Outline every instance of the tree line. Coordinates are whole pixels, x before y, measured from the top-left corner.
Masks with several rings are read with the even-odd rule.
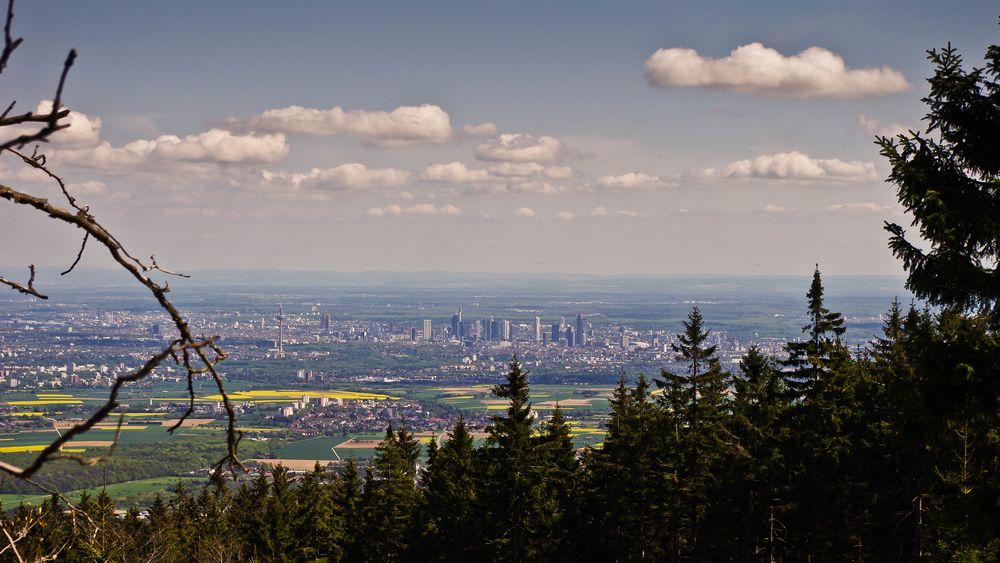
[[[568,423],[559,408],[542,421],[531,407],[528,378],[515,358],[494,395],[509,402],[506,412],[493,417],[480,447],[461,418],[440,444],[430,442],[425,465],[420,465],[420,444],[407,429],[389,427],[372,463],[361,470],[353,461],[334,471],[320,467],[296,479],[281,467],[233,490],[223,483],[157,500],[144,520],[135,509],[118,519],[106,494],[86,498],[74,513],[55,498],[40,509],[19,508],[4,523],[6,530],[29,530],[17,544],[23,556],[60,552],[60,559],[191,561],[214,560],[308,561],[886,561],[995,560],[1000,547],[1000,436],[996,402],[1000,396],[1000,345],[984,317],[891,304],[881,334],[863,351],[852,355],[840,339],[845,329],[843,316],[826,308],[818,269],[808,291],[804,339],[787,343],[787,356],[778,361],[752,346],[732,373],[721,365],[698,307],[691,310],[673,349],[686,369],[621,379],[610,400],[606,439],[601,446],[575,451]]]

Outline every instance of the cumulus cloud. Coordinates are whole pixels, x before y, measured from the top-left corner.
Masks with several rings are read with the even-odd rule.
[[[490,182],[497,180],[489,171],[482,169],[471,169],[460,162],[452,162],[428,165],[420,178],[426,181],[453,184],[476,183]]]
[[[496,135],[498,133],[498,129],[495,123],[491,122],[486,122],[476,125],[466,125],[462,128],[464,133],[471,136],[485,136],[487,137]]]
[[[231,121],[230,125],[255,130],[288,133],[297,133],[326,136],[344,134],[356,135],[366,142],[391,145],[398,145],[422,142],[445,142],[451,137],[452,131],[449,114],[437,105],[426,104],[418,106],[401,106],[389,111],[345,110],[338,106],[325,110],[295,106],[270,110],[244,121]]]
[[[779,213],[788,211],[788,209],[782,206],[777,205],[773,204],[767,204],[764,208],[765,212],[775,213]]]
[[[601,187],[613,189],[636,189],[660,187],[672,187],[677,185],[656,176],[651,176],[643,173],[631,172],[626,174],[616,175],[609,175],[598,178],[597,183]]]
[[[619,217],[632,218],[639,218],[643,216],[636,211],[632,210],[620,210],[614,214]]]
[[[498,164],[490,166],[489,171],[493,174],[500,176],[511,177],[528,177],[539,176],[554,179],[565,179],[573,177],[573,169],[568,166],[545,166],[535,162],[503,162]]]
[[[375,217],[396,216],[455,216],[463,214],[461,209],[453,205],[449,204],[439,207],[429,203],[420,203],[409,207],[405,207],[395,204],[384,207],[373,207],[368,209],[364,214]]]
[[[897,123],[885,124],[862,113],[858,118],[857,122],[864,128],[869,136],[893,137],[899,135],[904,135],[909,132],[909,128],[903,124]]]
[[[728,56],[716,59],[700,55],[697,51],[687,48],[666,48],[657,50],[645,61],[645,75],[651,85],[663,87],[692,87],[715,88],[751,94],[798,98],[862,98],[882,96],[907,90],[910,86],[903,74],[887,66],[849,69],[842,57],[824,48],[811,47],[793,56],[786,56],[775,50],[755,42],[735,48]]]
[[[591,210],[589,214],[592,217],[604,217],[608,216],[608,210],[602,206],[598,206]]]
[[[60,120],[60,124],[70,126],[53,133],[49,138],[49,144],[56,148],[83,148],[92,147],[100,143],[100,135],[102,123],[100,117],[93,117],[72,109],[67,116]],[[36,123],[4,127],[0,133],[0,142],[9,140],[22,135],[29,135],[38,131],[44,125]],[[51,113],[53,101],[43,100],[38,105],[33,113],[37,115],[45,115]]]
[[[720,171],[713,169],[704,170],[704,175],[709,178],[718,177],[734,179],[747,178],[762,178],[786,180],[834,180],[848,182],[866,181],[876,179],[877,175],[874,164],[870,162],[844,161],[837,159],[814,159],[800,152],[793,151],[771,155],[764,155],[751,159],[733,162]]]
[[[527,218],[536,218],[538,215],[534,209],[525,207],[522,207],[515,210],[514,215],[518,217]]]
[[[232,164],[241,163],[274,163],[288,156],[289,148],[283,134],[254,135],[255,134],[239,135],[220,129],[213,129],[196,135],[189,135],[183,138],[172,135],[164,135],[152,140],[135,140],[121,147],[114,147],[106,141],[90,149],[59,150],[56,154],[59,160],[82,166],[96,168],[126,168],[139,166],[153,161]]]
[[[565,211],[561,211],[557,213],[556,217],[558,220],[567,221],[573,220],[575,217],[575,213]]]
[[[880,213],[890,211],[890,207],[871,202],[858,202],[856,203],[841,203],[832,205],[826,208],[828,211],[835,212],[862,213]]]
[[[284,184],[293,188],[345,190],[366,189],[393,187],[405,184],[410,176],[410,172],[396,168],[374,169],[358,163],[348,163],[325,169],[314,168],[307,172],[291,174],[263,171],[264,184]]]
[[[474,154],[478,159],[490,161],[511,162],[550,162],[556,160],[560,155],[563,149],[562,143],[556,138],[549,136],[542,136],[536,137],[525,134],[502,134],[479,145],[475,150]]]

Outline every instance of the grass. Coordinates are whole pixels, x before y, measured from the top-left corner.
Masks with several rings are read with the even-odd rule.
[[[129,506],[141,501],[144,505],[156,492],[171,491],[179,481],[190,489],[209,483],[204,477],[174,476],[166,476],[148,479],[112,484],[106,487],[107,494],[116,500],[119,507]],[[22,503],[31,506],[38,506],[50,498],[47,494],[34,495],[0,494],[0,502],[5,509],[10,509]],[[81,489],[64,494],[74,504],[79,502],[86,489]],[[90,494],[97,495],[100,489],[89,489]]]

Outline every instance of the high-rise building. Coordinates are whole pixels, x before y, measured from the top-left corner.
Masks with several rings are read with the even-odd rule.
[[[284,357],[283,348],[283,325],[285,318],[283,311],[283,306],[279,302],[279,310],[278,314],[275,318],[278,322],[278,338],[276,343],[277,353],[277,357]]]
[[[576,347],[575,331],[572,326],[567,326],[565,331],[565,335],[568,347]]]
[[[320,321],[321,329],[327,332],[330,328],[330,315],[327,313],[322,313],[320,317]]]
[[[422,335],[424,341],[433,341],[433,331],[432,320],[428,319],[423,319],[423,331]]]
[[[561,336],[561,327],[560,323],[553,323],[551,326],[551,338],[552,342],[558,342]]]
[[[535,316],[534,335],[534,341],[539,343],[542,339],[541,321],[539,316]]]
[[[456,338],[460,338],[461,336],[459,332],[460,328],[461,318],[460,312],[456,312],[451,319],[451,333],[452,337]]]
[[[627,349],[629,345],[629,337],[627,333],[621,331],[620,336],[620,344],[623,349]]]
[[[586,332],[584,319],[581,314],[578,314],[576,321],[576,328],[575,332],[579,346],[586,346],[587,342],[587,336]]]
[[[416,341],[417,339],[417,329],[413,327],[411,327],[410,332],[410,340],[412,341]]]
[[[500,340],[507,341],[511,341],[511,324],[510,320],[501,320],[499,324],[500,324]]]

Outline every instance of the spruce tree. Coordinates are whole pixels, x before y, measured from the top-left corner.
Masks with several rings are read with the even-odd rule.
[[[1000,231],[996,228],[1000,213],[1000,90],[1000,45],[988,47],[985,66],[964,70],[962,56],[949,44],[945,49],[928,51],[928,58],[935,66],[935,73],[928,81],[931,90],[922,100],[928,107],[926,133],[914,132],[892,138],[880,137],[875,140],[892,168],[888,181],[896,185],[898,200],[912,217],[922,243],[919,247],[908,240],[903,226],[886,222],[885,227],[890,234],[889,247],[908,272],[907,286],[916,296],[933,304],[965,311],[978,311],[987,315],[995,328],[1000,321]]]

